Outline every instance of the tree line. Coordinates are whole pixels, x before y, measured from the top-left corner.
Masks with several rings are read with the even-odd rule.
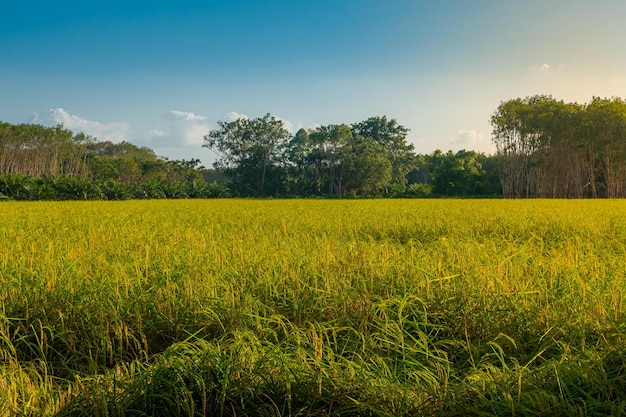
[[[81,133],[75,134],[61,126],[49,127],[27,124],[16,125],[0,122],[0,196],[23,200],[110,200],[151,198],[274,197],[449,197],[498,196],[501,192],[495,157],[472,151],[436,151],[430,154],[417,154],[406,139],[408,130],[393,119],[374,117],[360,123],[322,126],[290,134],[279,119],[267,115],[254,119],[241,119],[231,122],[218,122],[219,129],[207,132],[204,146],[216,152],[218,156],[213,168],[202,167],[198,159],[174,161],[156,155],[153,150],[128,143],[100,142]]]
[[[212,177],[222,178],[211,170],[205,170],[197,159],[179,161],[158,157],[151,148],[137,146],[128,142],[114,143],[107,141],[100,142],[82,133],[76,134],[61,126],[49,127],[32,124],[15,125],[0,121],[0,197],[22,200],[108,200],[162,198],[199,198],[222,197],[230,195],[223,182],[207,180]]]
[[[493,136],[501,166],[500,177],[504,197],[513,198],[539,197],[544,198],[622,198],[626,196],[626,103],[620,98],[604,98],[594,97],[588,104],[560,102],[550,96],[537,95],[521,99],[516,99],[503,102],[492,116]]]
[[[291,134],[280,119],[270,115],[218,122],[218,128],[207,132],[203,146],[218,155],[212,169],[201,166],[198,159],[174,161],[156,155],[153,150],[128,143],[100,142],[82,133],[75,134],[62,126],[48,127],[32,124],[16,125],[0,122],[0,195],[17,199],[115,199],[140,198],[278,197],[455,197],[556,198],[620,198],[626,196],[626,102],[619,98],[593,98],[588,104],[568,103],[544,94],[502,102],[490,118],[496,152],[493,156],[468,150],[418,154],[407,140],[408,129],[386,116],[369,118],[359,123],[324,125]]]
[[[498,196],[501,192],[495,157],[472,151],[446,152],[436,151],[429,155],[416,154],[413,145],[407,142],[408,129],[386,116],[370,118],[359,123],[318,126],[310,130],[300,129],[293,136],[286,130],[283,122],[270,114],[253,119],[243,118],[228,122],[218,121],[219,128],[208,132],[203,146],[215,152],[218,158],[213,166],[229,178],[232,191],[237,195],[258,197],[275,196],[369,197]]]

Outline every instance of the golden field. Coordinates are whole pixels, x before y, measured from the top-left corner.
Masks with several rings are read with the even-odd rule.
[[[4,202],[0,206],[0,414],[35,415],[546,415],[618,415],[626,410],[626,323],[624,301],[626,286],[626,201],[616,200],[203,200],[88,202]]]

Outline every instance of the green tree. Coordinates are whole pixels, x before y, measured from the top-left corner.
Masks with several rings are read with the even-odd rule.
[[[132,189],[132,194],[133,198],[140,199],[165,199],[166,195],[162,188],[162,183],[158,179],[154,179],[147,182],[144,182],[134,185]]]
[[[480,154],[474,151],[461,150],[457,152],[449,151],[447,153],[437,150],[429,157],[433,191],[434,195],[449,196],[473,196],[478,194],[478,187],[482,183],[485,173],[479,160]]]
[[[354,135],[351,129],[347,124],[322,126],[310,131],[306,137],[301,133],[298,139],[293,138],[297,145],[298,164],[311,175],[311,182],[319,194],[324,189],[328,195],[335,195],[340,197],[346,195],[366,195],[379,194],[389,183],[392,177],[392,165],[388,158],[384,146],[371,137],[364,137],[360,135]]]
[[[619,98],[604,99],[595,96],[586,108],[586,124],[588,136],[585,141],[593,154],[595,173],[601,188],[605,188],[605,197],[614,198],[626,196],[626,102]]]
[[[626,104],[620,98],[604,99],[594,97],[588,105],[558,101],[549,96],[540,95],[503,102],[490,119],[494,129],[493,138],[501,164],[501,181],[505,197],[547,197],[574,198],[607,196],[612,197],[622,197],[626,194]]]
[[[345,165],[344,193],[367,196],[380,194],[389,184],[392,178],[392,162],[386,157],[384,146],[377,142],[372,137],[352,136],[342,149],[342,158]]]
[[[309,133],[304,129],[300,128],[288,143],[285,150],[286,156],[286,172],[287,176],[286,181],[286,193],[298,196],[304,194],[314,193],[316,190],[316,183],[315,166],[310,164],[310,159],[313,146]]]
[[[35,185],[32,178],[23,174],[6,174],[0,173],[0,193],[16,200],[28,200],[32,199],[33,191]]]
[[[362,122],[358,123],[352,125],[352,131],[354,136],[361,136],[365,138],[371,138],[382,147],[384,154],[391,164],[391,184],[398,184],[404,187],[407,182],[407,175],[416,167],[416,162],[414,150],[414,146],[407,142],[408,129],[401,125],[394,119],[389,119],[385,116],[381,117],[372,117]]]
[[[89,180],[78,177],[57,177],[53,186],[56,192],[56,195],[59,200],[100,200],[106,198],[99,186],[95,183]]]
[[[349,126],[343,124],[339,125],[332,125],[320,126],[310,132],[309,135],[313,145],[310,155],[310,161],[316,172],[319,177],[316,182],[325,184],[328,195],[342,196],[345,191],[345,185],[347,170],[347,166],[345,162],[345,158],[347,154],[345,148],[352,139],[352,133]]]
[[[290,136],[282,121],[267,113],[264,117],[253,119],[240,118],[231,122],[218,121],[219,129],[210,131],[204,138],[205,142],[202,146],[211,149],[218,155],[218,159],[214,164],[215,168],[223,170],[240,188],[242,192],[247,192],[257,197],[266,196],[266,185],[268,174],[275,174],[282,158],[285,145]]]
[[[106,200],[126,200],[132,198],[132,191],[129,184],[124,183],[113,180],[107,180],[100,183],[100,188]]]
[[[15,125],[0,122],[0,172],[12,174],[19,173],[32,176],[55,175],[84,176],[86,172],[84,163],[85,157],[86,145],[94,140],[83,134],[76,135],[61,126],[49,127],[32,124],[25,124]]]

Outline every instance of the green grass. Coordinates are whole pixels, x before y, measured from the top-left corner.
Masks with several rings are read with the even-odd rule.
[[[626,289],[626,201],[382,200],[359,201],[281,200],[164,201],[4,203],[0,214],[0,414],[73,416],[170,415],[280,416],[293,415],[434,415],[619,415],[626,412],[626,320],[623,300]]]

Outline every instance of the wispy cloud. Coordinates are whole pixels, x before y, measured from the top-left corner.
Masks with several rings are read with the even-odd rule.
[[[549,71],[553,69],[553,66],[549,64],[545,63],[541,64],[539,64],[529,67],[529,70],[534,71],[538,71],[540,72],[545,71]]]
[[[119,142],[128,139],[131,133],[130,124],[123,122],[117,122],[105,123],[97,121],[91,121],[79,115],[69,113],[62,108],[54,108],[43,114],[35,113],[31,122],[48,126],[61,125],[75,133],[82,132],[103,141]]]
[[[197,115],[192,112],[185,112],[176,110],[172,110],[168,113],[168,117],[173,118],[178,120],[193,121],[202,121],[206,120],[206,117],[199,115]]]

